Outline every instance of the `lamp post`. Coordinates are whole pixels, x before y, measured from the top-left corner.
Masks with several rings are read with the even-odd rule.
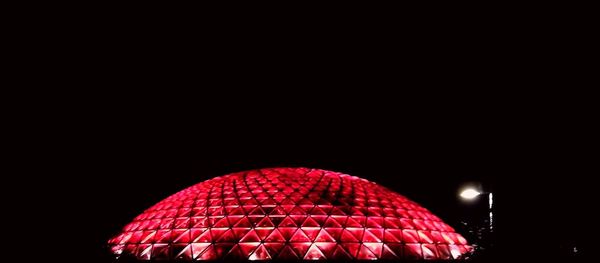
[[[491,192],[482,192],[477,190],[473,188],[466,188],[460,193],[460,197],[466,200],[472,200],[479,196],[483,194],[487,194],[488,196],[489,206],[488,211],[489,209],[489,229],[490,233],[493,232],[493,193]]]

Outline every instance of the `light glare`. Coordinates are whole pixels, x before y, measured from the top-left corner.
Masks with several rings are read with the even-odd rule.
[[[465,199],[472,199],[476,197],[480,194],[482,194],[478,191],[473,189],[466,189],[460,193],[460,196]]]

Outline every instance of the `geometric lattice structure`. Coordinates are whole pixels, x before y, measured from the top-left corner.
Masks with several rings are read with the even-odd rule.
[[[165,199],[139,215],[108,243],[116,256],[127,255],[143,260],[354,260],[455,259],[472,249],[464,238],[426,209],[403,196],[373,182],[353,176],[324,170],[303,168],[272,168],[230,174],[205,181],[183,190]]]

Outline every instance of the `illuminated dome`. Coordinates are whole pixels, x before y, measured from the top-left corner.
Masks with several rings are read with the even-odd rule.
[[[111,251],[117,256],[131,257],[143,260],[349,260],[455,259],[472,249],[464,238],[426,209],[401,195],[373,182],[345,174],[317,169],[299,168],[271,168],[230,174],[205,181],[178,192],[148,209],[123,228],[121,233],[109,241]]]

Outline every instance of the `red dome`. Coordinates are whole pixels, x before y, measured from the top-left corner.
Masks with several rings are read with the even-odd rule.
[[[353,176],[324,170],[301,168],[272,168],[236,173],[214,178],[192,186],[169,197],[148,209],[123,228],[122,233],[108,241],[113,253],[118,256],[127,255],[140,259],[213,260],[227,259],[238,260],[307,260],[330,259],[334,260],[409,259],[455,259],[471,249],[464,238],[426,209],[402,196],[373,182]]]

